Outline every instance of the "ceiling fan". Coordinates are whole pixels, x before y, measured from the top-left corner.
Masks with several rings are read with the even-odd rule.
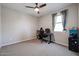
[[[27,8],[33,8],[36,13],[37,11],[38,15],[40,13],[39,10],[39,9],[46,6],[46,3],[42,4],[43,5],[38,6],[38,3],[35,3],[36,6],[35,7],[29,6],[24,6]]]

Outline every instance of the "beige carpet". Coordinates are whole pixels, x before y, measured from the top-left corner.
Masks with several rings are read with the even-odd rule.
[[[74,52],[68,50],[66,47],[52,43],[50,44],[48,44],[44,42],[42,43],[38,40],[30,40],[32,41],[28,41],[15,44],[7,46],[1,48],[0,53],[1,56],[78,56],[78,54]]]

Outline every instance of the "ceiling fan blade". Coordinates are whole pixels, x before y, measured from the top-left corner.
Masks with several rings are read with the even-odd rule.
[[[25,7],[30,8],[34,8],[36,7],[26,6]]]
[[[43,4],[38,7],[41,8],[47,5],[45,4]]]

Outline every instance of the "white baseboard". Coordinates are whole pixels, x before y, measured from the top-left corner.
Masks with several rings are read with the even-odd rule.
[[[59,42],[55,42],[58,44],[63,45],[68,47],[68,44],[63,43]]]
[[[2,43],[2,47],[5,46],[17,43],[25,41],[28,41],[26,40],[19,40],[21,41],[11,42],[3,44]],[[28,39],[31,40],[33,39]]]

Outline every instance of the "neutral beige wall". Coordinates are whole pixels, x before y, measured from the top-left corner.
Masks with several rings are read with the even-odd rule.
[[[52,24],[51,26],[52,22],[52,16],[50,15],[45,15],[47,16],[40,17],[39,20],[39,26],[38,26],[40,30],[40,27],[43,27],[43,29],[48,28],[50,28],[52,32]]]
[[[1,3],[0,5],[0,48],[1,46]]]
[[[39,18],[39,28],[42,27],[47,28],[47,27],[51,29],[51,31],[53,29],[52,24],[52,16],[50,15],[52,14],[63,10],[66,9],[68,9],[67,24],[66,27],[69,28],[76,26],[77,26],[77,18],[78,20],[77,12],[78,14],[77,8],[77,4],[73,4],[68,6],[67,6],[59,10],[52,12],[51,11],[51,14],[50,14]],[[68,32],[64,32],[66,31],[62,32],[54,32],[55,37],[55,41],[58,43],[68,46]],[[53,32],[54,31],[52,31],[52,32]]]
[[[78,14],[78,11],[77,4],[74,4],[68,7],[69,10],[67,20],[67,27],[75,27],[73,26],[77,27]]]
[[[2,7],[2,44],[3,46],[15,43],[28,40],[34,39],[36,34],[37,26],[37,18],[35,17],[30,16],[19,12],[15,10],[7,8],[3,6]]]

